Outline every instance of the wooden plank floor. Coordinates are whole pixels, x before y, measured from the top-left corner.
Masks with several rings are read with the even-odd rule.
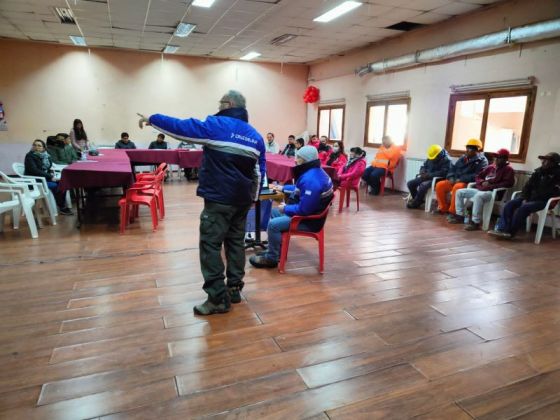
[[[75,230],[73,218],[59,218],[59,226],[42,228],[39,240],[30,240],[26,228],[14,233],[8,226],[0,238],[0,419],[78,419],[247,418],[385,419],[560,418],[560,300],[559,261],[560,241],[553,241],[547,231],[540,247],[532,243],[533,235],[514,242],[497,241],[480,232],[468,233],[422,211],[405,211],[400,195],[364,198],[362,211],[331,212],[327,227],[326,274],[317,275],[317,246],[307,238],[293,240],[287,274],[281,276],[274,270],[247,270],[244,300],[228,314],[206,318],[193,316],[192,305],[205,299],[198,260],[198,223],[202,202],[195,195],[195,184],[173,182],[166,187],[168,216],[157,233],[152,233],[147,213],[122,236],[116,224],[98,223]]]

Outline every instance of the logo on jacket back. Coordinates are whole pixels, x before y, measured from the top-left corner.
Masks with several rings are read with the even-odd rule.
[[[231,133],[231,134],[230,138],[234,138],[238,140],[240,140],[254,144],[258,144],[258,140],[253,139],[249,137],[234,133]]]

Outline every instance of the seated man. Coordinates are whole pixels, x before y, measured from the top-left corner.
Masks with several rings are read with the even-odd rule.
[[[121,134],[121,139],[115,143],[115,149],[136,149],[134,142],[132,142],[129,138],[129,137],[128,133],[124,132],[122,133]]]
[[[296,148],[295,141],[296,140],[294,135],[289,135],[288,139],[288,143],[285,147],[281,152],[282,155],[293,158],[295,155]]]
[[[514,170],[509,163],[509,150],[505,149],[499,149],[496,155],[496,161],[481,171],[476,177],[476,188],[467,188],[458,190],[456,194],[456,218],[448,220],[451,223],[463,223],[465,212],[464,208],[467,200],[472,199],[473,204],[471,221],[465,227],[466,231],[479,230],[482,217],[482,211],[485,203],[491,200],[493,190],[497,188],[511,188],[515,182]]]
[[[68,165],[78,160],[78,155],[76,151],[72,145],[70,136],[65,133],[58,133],[56,137],[55,145],[52,151],[49,148],[49,154],[51,155],[53,163],[61,165]]]
[[[433,178],[438,177],[444,178],[446,177],[451,166],[451,161],[448,154],[440,145],[434,144],[428,148],[427,158],[420,170],[418,176],[407,183],[412,199],[411,201],[407,203],[407,208],[412,209],[416,209],[420,207],[424,201],[426,193],[431,187]]]
[[[187,180],[198,180],[198,168],[183,168],[184,175]],[[188,150],[197,150],[196,144],[185,141],[181,141],[178,146],[177,149]]]
[[[477,174],[488,165],[488,161],[481,151],[482,147],[482,142],[477,139],[469,139],[466,145],[466,153],[459,158],[451,167],[445,180],[438,182],[435,187],[438,204],[438,209],[433,214],[444,214],[448,213],[448,219],[455,218],[455,199],[456,191],[460,189],[466,188],[467,184],[474,181]],[[451,199],[449,203],[447,200],[447,195],[451,192]]]
[[[362,178],[368,185],[369,191],[371,195],[379,195],[381,184],[381,178],[386,175],[387,170],[393,172],[402,155],[402,148],[394,144],[390,136],[383,136],[382,140],[382,144],[370,166],[365,171]]]
[[[275,141],[275,137],[273,133],[269,132],[266,136],[267,140],[265,143],[266,152],[275,154],[279,152],[279,148],[277,143]]]
[[[542,162],[541,167],[536,169],[522,190],[521,195],[517,198],[508,202],[503,208],[500,220],[501,226],[496,226],[496,230],[487,232],[495,236],[510,239],[514,237],[521,228],[525,225],[527,217],[532,213],[543,209],[546,205],[549,199],[556,196],[560,196],[560,155],[553,152],[543,156],[539,156]]]
[[[268,250],[261,255],[251,256],[250,263],[257,268],[272,268],[277,267],[279,259],[282,239],[282,233],[289,229],[292,216],[300,215],[305,216],[321,213],[331,200],[333,193],[333,186],[330,178],[320,165],[317,149],[312,146],[304,146],[296,152],[296,166],[294,170],[295,185],[277,186],[273,188],[285,193],[290,193],[289,204],[281,204],[276,208],[272,210],[271,219],[268,225]],[[323,227],[324,220],[313,220],[299,226],[299,230],[318,231]]]
[[[165,139],[165,135],[161,133],[157,135],[157,139],[156,140],[151,142],[149,146],[149,149],[160,149],[164,150],[168,149],[168,143],[163,139]]]

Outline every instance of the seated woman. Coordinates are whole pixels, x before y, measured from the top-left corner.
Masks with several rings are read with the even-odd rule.
[[[250,263],[257,268],[272,268],[277,267],[280,255],[282,239],[282,233],[289,229],[292,217],[297,215],[304,216],[319,214],[326,208],[332,199],[333,187],[331,179],[321,167],[316,147],[306,146],[296,152],[296,166],[293,171],[296,181],[295,185],[278,186],[273,188],[291,195],[287,204],[281,204],[273,210],[267,231],[269,244],[268,249],[264,254],[250,257]],[[324,220],[311,220],[304,225],[300,225],[299,229],[310,231],[319,231],[324,224]]]
[[[338,170],[338,180],[339,178],[341,188],[357,188],[359,185],[361,177],[366,168],[365,151],[359,147],[352,147],[350,151],[349,159],[345,165]]]
[[[348,159],[344,151],[344,144],[341,142],[335,142],[332,149],[333,151],[328,158],[324,163],[322,162],[324,165],[333,167],[338,174],[339,170],[345,166],[348,160]]]
[[[362,178],[368,185],[370,195],[378,195],[381,188],[381,178],[387,174],[387,170],[393,172],[402,155],[402,148],[394,144],[390,136],[383,136],[382,140],[382,144],[370,166],[365,171]]]
[[[32,150],[26,154],[24,163],[25,167],[25,175],[42,177],[46,179],[48,187],[54,195],[60,214],[67,215],[73,215],[72,211],[65,206],[65,193],[58,189],[58,183],[51,170],[52,164],[51,158],[47,152],[45,143],[42,140],[38,139],[33,142]]]

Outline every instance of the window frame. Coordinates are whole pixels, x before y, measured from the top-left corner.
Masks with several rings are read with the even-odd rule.
[[[340,139],[336,139],[333,140],[342,142],[344,141],[345,116],[345,104],[335,104],[333,105],[319,105],[317,113],[317,127],[316,136],[320,137],[319,129],[320,125],[320,119],[321,111],[325,110],[329,110],[329,134],[327,137],[329,141],[333,141],[330,137],[331,118],[331,114],[333,109],[342,109],[342,118],[341,137]]]
[[[480,139],[484,146],[487,127],[490,99],[517,96],[527,96],[527,102],[523,122],[523,126],[520,138],[520,146],[518,154],[511,154],[509,160],[518,163],[525,163],[528,150],[532,123],[537,90],[536,85],[528,88],[502,89],[463,93],[452,93],[449,100],[447,126],[445,140],[445,148],[451,156],[456,157],[463,155],[466,150],[460,150],[452,149],[452,142],[456,108],[456,103],[459,101],[484,99],[485,101],[481,127]]]
[[[407,104],[407,121],[404,142],[401,147],[405,150],[408,146],[408,141],[410,114],[411,97],[402,97],[400,98],[389,99],[369,100],[366,104],[366,114],[364,138],[364,147],[377,148],[381,147],[383,143],[369,143],[368,141],[370,110],[373,106],[385,105],[383,136],[387,135],[386,134],[388,114],[388,107],[391,105],[396,105]]]

